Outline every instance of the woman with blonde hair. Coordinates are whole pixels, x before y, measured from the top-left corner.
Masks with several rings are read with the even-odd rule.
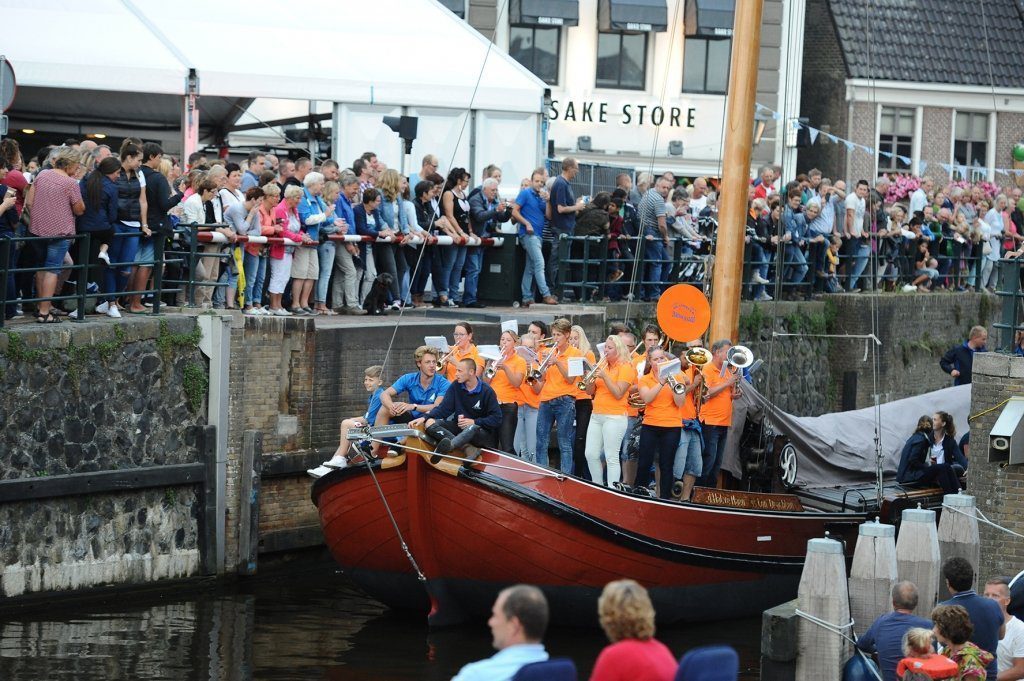
[[[384,220],[396,234],[396,243],[380,245],[391,250],[393,254],[397,279],[391,286],[392,293],[395,298],[393,306],[395,309],[412,302],[409,293],[410,285],[408,261],[403,252],[403,241],[411,230],[407,212],[402,209],[402,190],[403,178],[395,169],[386,169],[381,174],[375,186],[380,191],[382,199],[380,210]]]
[[[592,480],[600,484],[606,478],[605,485],[614,486],[620,482],[621,472],[619,453],[626,430],[629,410],[628,403],[629,388],[636,380],[636,371],[629,359],[629,352],[619,335],[610,335],[604,344],[604,356],[605,366],[598,371],[588,390],[593,397],[591,418],[586,433],[586,446],[585,453]],[[607,476],[601,462],[602,454],[605,459]]]
[[[611,582],[606,585],[599,599],[598,612],[600,624],[611,644],[603,649],[596,661],[589,681],[615,681],[627,679],[631,681],[673,681],[678,665],[676,659],[668,648],[655,638],[655,612],[646,589],[631,578]]]

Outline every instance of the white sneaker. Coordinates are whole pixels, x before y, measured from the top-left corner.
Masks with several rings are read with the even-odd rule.
[[[258,310],[254,308],[250,308],[243,310],[243,315],[253,316],[257,316],[260,314]]]
[[[253,308],[256,314],[260,316],[267,316],[271,314],[267,308],[263,307]]]
[[[314,478],[320,478],[334,470],[322,465],[312,469],[307,469],[307,474]]]
[[[122,317],[116,304],[108,306],[106,313],[108,317],[116,319],[120,319]]]
[[[766,292],[762,292],[760,295],[755,298],[755,300],[760,301],[772,301],[773,297]]]
[[[335,468],[340,469],[345,468],[349,465],[346,457],[342,456],[333,456],[329,461],[325,461],[322,465],[326,467],[334,469]]]
[[[917,287],[912,284],[907,283],[903,286],[901,290],[904,292],[913,292],[917,291]]]
[[[109,302],[102,302],[96,306],[95,311],[98,314],[107,314],[109,307]]]
[[[69,320],[70,319],[77,319],[79,318],[78,313],[78,309],[76,309],[68,313]]]
[[[98,259],[103,260],[107,266],[111,266],[111,262],[108,253],[104,251],[98,254]]]
[[[770,282],[769,280],[762,277],[762,276],[755,272],[752,277],[752,282],[758,284],[769,284]]]
[[[271,310],[271,314],[278,316],[293,316],[292,312],[284,308],[279,308],[277,309]]]

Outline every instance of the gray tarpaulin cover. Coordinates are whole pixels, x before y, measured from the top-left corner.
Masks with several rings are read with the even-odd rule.
[[[831,487],[844,484],[868,482],[875,480],[875,433],[876,411],[873,407],[812,417],[797,417],[771,407],[767,399],[748,383],[743,383],[741,397],[734,402],[733,424],[728,437],[722,468],[741,478],[738,448],[743,421],[747,416],[756,421],[766,415],[775,428],[775,432],[787,436],[798,452],[797,486],[806,488]],[[887,479],[894,478],[903,445],[915,429],[918,417],[944,410],[953,416],[958,440],[968,429],[971,387],[967,385],[948,388],[883,404],[880,408],[880,435],[884,474]]]

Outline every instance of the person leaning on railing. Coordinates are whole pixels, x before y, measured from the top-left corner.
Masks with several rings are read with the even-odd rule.
[[[522,305],[528,306],[534,302],[533,288],[535,284],[545,304],[558,305],[558,300],[552,295],[545,277],[545,263],[542,253],[541,234],[545,220],[546,203],[541,194],[544,184],[544,170],[538,167],[531,175],[530,186],[522,188],[513,203],[512,215],[515,222],[519,224],[519,242],[525,251],[526,261],[521,286]]]
[[[245,243],[243,257],[243,267],[246,285],[243,314],[262,315],[270,315],[269,309],[262,306],[262,292],[267,275],[268,259],[268,248],[264,245],[256,243]],[[263,194],[257,207],[258,221],[250,224],[249,236],[273,237],[276,231],[274,212],[280,200],[281,189],[275,182],[270,182],[261,187]]]
[[[32,213],[30,232],[32,236],[44,237],[48,240],[34,242],[38,260],[41,260],[42,269],[36,273],[35,282],[38,297],[44,299],[38,303],[36,321],[42,323],[55,323],[60,321],[51,302],[45,299],[53,295],[58,289],[58,283],[75,231],[75,218],[83,213],[85,209],[78,183],[73,179],[79,162],[79,154],[71,147],[61,147],[52,160],[52,169],[40,172],[34,183],[33,196],[30,208]]]
[[[118,192],[115,181],[121,166],[120,161],[112,157],[107,157],[98,163],[96,168],[80,181],[80,190],[83,196],[85,210],[76,222],[76,232],[81,233],[88,233],[90,238],[89,269],[82,273],[91,282],[102,282],[104,269],[100,266],[105,262],[109,266],[109,258],[107,251],[112,240],[117,222]],[[120,317],[116,307],[107,310],[111,317]],[[76,310],[69,314],[75,319],[85,311]]]
[[[271,272],[268,290],[270,297],[270,313],[279,316],[291,316],[292,312],[283,308],[281,304],[283,294],[288,284],[292,269],[292,252],[298,247],[274,243],[270,249],[270,262]],[[311,239],[307,233],[301,231],[301,222],[296,208],[303,195],[303,188],[293,185],[287,185],[284,190],[284,198],[275,209],[275,227],[274,236],[302,243],[310,243]]]

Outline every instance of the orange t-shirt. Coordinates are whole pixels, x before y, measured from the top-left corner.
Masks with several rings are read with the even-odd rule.
[[[544,378],[545,382],[539,395],[541,401],[548,401],[557,397],[566,396],[574,397],[578,391],[576,384],[582,377],[571,377],[567,379],[563,376],[560,370],[555,364],[554,359],[546,372]],[[572,357],[583,357],[578,349],[572,346],[567,346],[565,351],[558,356],[563,360]],[[550,352],[557,352],[557,348],[552,348]]]
[[[526,361],[518,355],[514,355],[509,359],[502,359],[494,377],[490,380],[490,385],[495,392],[499,403],[522,403],[522,392],[519,386],[511,386],[507,374],[502,370],[502,366],[507,366],[512,372],[523,374],[523,384],[525,384]]]
[[[681,408],[681,418],[685,420],[688,419],[697,419],[696,396],[699,394],[700,388],[695,388],[686,394],[684,402]],[[690,365],[687,369],[683,371],[683,375],[692,383],[697,375],[698,369],[695,365]]]
[[[591,367],[595,365],[596,361],[594,353],[592,351],[588,351],[584,356]],[[576,396],[575,394],[576,399],[594,399],[586,391],[577,389]],[[583,379],[583,375],[579,377],[576,377],[576,382]],[[584,376],[587,374],[586,365],[584,368]]]
[[[674,394],[670,386],[666,383],[652,402],[647,403],[643,419],[645,425],[668,427],[682,427],[680,408],[674,403]],[[646,389],[653,388],[658,382],[655,373],[644,375],[640,380],[640,386]],[[676,380],[682,380],[682,373],[675,375]]]
[[[536,409],[539,408],[540,400],[540,395],[534,391],[532,385],[526,381],[525,377],[519,389],[521,394],[521,401],[517,400],[520,404],[525,404]]]
[[[616,399],[602,378],[598,377],[595,383],[595,391],[593,399],[593,413],[609,415],[627,415],[630,410],[628,403],[628,388],[623,394],[621,398]],[[606,368],[607,373],[614,383],[624,381],[631,385],[636,382],[636,373],[631,363],[618,362],[615,366]]]
[[[700,414],[700,421],[708,425],[730,426],[732,419],[732,393],[731,389],[725,389],[703,402]],[[709,390],[729,380],[732,375],[732,370],[727,368],[723,376],[720,368],[709,362],[703,370],[705,384]]]
[[[444,374],[450,382],[454,382],[458,362],[463,359],[468,358],[472,358],[478,367],[483,367],[484,361],[479,355],[476,344],[470,344],[467,350],[463,351],[456,347],[454,349],[454,353],[446,366]]]

